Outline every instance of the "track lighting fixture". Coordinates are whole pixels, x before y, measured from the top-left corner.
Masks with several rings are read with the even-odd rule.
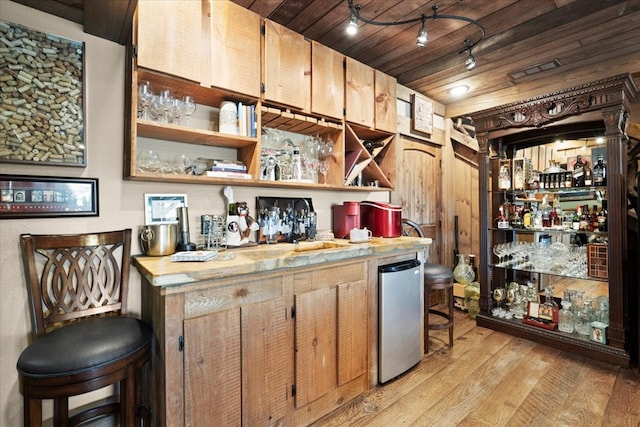
[[[483,26],[477,21],[468,17],[453,15],[442,15],[438,14],[439,5],[435,5],[431,8],[433,12],[431,15],[422,14],[420,17],[397,21],[392,21],[388,22],[371,20],[364,17],[360,14],[362,7],[360,4],[354,5],[353,0],[348,0],[348,4],[350,15],[346,30],[347,34],[354,35],[358,32],[358,21],[373,25],[382,26],[392,26],[409,24],[418,22],[422,22],[416,41],[416,45],[423,47],[428,43],[428,33],[426,29],[426,21],[430,19],[434,21],[441,19],[448,19],[465,21],[474,25],[480,29],[480,35],[478,39],[474,41],[470,39],[465,39],[465,46],[459,53],[467,52],[468,54],[465,64],[467,70],[472,71],[476,66],[476,62],[471,49],[480,42],[485,37],[485,31]]]

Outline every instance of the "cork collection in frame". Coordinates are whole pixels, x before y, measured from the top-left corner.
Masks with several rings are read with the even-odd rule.
[[[0,81],[1,85],[0,120],[0,162],[73,166],[86,167],[85,129],[84,122],[84,43],[45,33],[19,25],[0,20]]]

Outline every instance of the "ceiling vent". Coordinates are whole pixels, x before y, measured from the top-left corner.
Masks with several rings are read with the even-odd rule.
[[[508,74],[511,79],[515,80],[538,73],[544,71],[550,70],[556,68],[560,66],[560,62],[556,57],[552,61],[548,62],[527,67],[519,71],[514,72]]]

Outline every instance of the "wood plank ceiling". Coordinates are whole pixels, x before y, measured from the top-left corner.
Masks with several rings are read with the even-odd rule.
[[[397,78],[398,82],[446,105],[446,115],[452,117],[618,74],[630,72],[640,83],[640,0],[398,0],[354,0],[354,4],[360,4],[362,17],[383,21],[395,21],[418,17],[422,14],[432,15],[431,6],[439,4],[439,14],[464,16],[480,21],[486,30],[486,37],[472,50],[478,66],[472,71],[466,71],[464,64],[467,55],[458,53],[464,46],[464,39],[478,36],[477,27],[462,21],[444,20],[427,20],[429,41],[425,47],[417,47],[415,42],[420,23],[385,27],[361,23],[357,36],[347,36],[344,30],[349,18],[348,0],[232,0],[256,13]],[[119,35],[110,39],[122,43],[121,36],[116,29],[122,27],[122,18],[129,18],[134,0],[15,0],[42,10],[65,17],[44,7],[58,2],[70,10],[88,10],[96,4],[108,5],[91,25],[101,26]],[[463,98],[456,98],[447,92],[460,83],[472,88]],[[555,68],[539,70],[541,64],[557,64]],[[84,16],[85,31],[95,34],[88,26]]]

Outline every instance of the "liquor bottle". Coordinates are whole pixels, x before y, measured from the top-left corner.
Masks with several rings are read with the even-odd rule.
[[[593,168],[593,186],[606,186],[606,166],[604,163],[604,159],[602,155],[599,155],[597,163]]]
[[[544,195],[543,198],[542,204],[539,209],[541,214],[542,222],[542,227],[551,227],[551,219],[550,215],[552,210],[552,208],[548,201],[547,196],[548,195]]]
[[[572,219],[572,229],[576,231],[580,230],[580,222],[579,224],[581,214],[582,214],[580,206],[577,206],[573,216]]]
[[[579,220],[579,230],[582,231],[588,231],[590,222],[590,220],[588,212],[588,205],[584,205],[582,208],[581,213]]]
[[[571,188],[573,184],[572,176],[571,172],[566,172],[564,177],[565,181],[565,188]]]
[[[607,200],[603,198],[601,208],[598,214],[598,231],[601,232],[607,232],[608,230],[608,221]]]
[[[585,164],[582,159],[582,155],[578,155],[573,171],[572,176],[573,174],[573,187],[584,187],[584,166]]]
[[[500,168],[498,180],[498,188],[502,190],[507,190],[511,189],[511,182],[510,171],[508,167],[508,166],[503,164]]]
[[[590,216],[591,225],[590,226],[590,231],[597,232],[599,231],[599,224],[598,217],[599,219],[598,209],[597,205],[593,205]]]
[[[300,181],[302,178],[302,164],[300,154],[300,150],[299,146],[294,146],[292,155],[291,164],[291,179],[295,181]]]
[[[571,302],[568,300],[561,300],[562,308],[559,312],[558,319],[558,328],[561,332],[570,333],[574,333],[574,315],[571,309]]]
[[[531,208],[530,203],[526,203],[523,210],[523,226],[526,228],[530,228],[532,224],[532,219]]]
[[[584,186],[587,187],[591,187],[593,184],[593,175],[592,170],[589,166],[588,164],[585,164],[583,168],[584,168]]]
[[[546,287],[545,290],[545,299],[544,303],[540,307],[539,317],[544,319],[549,320],[557,324],[558,322],[559,309],[558,305],[553,298],[553,287]]]

